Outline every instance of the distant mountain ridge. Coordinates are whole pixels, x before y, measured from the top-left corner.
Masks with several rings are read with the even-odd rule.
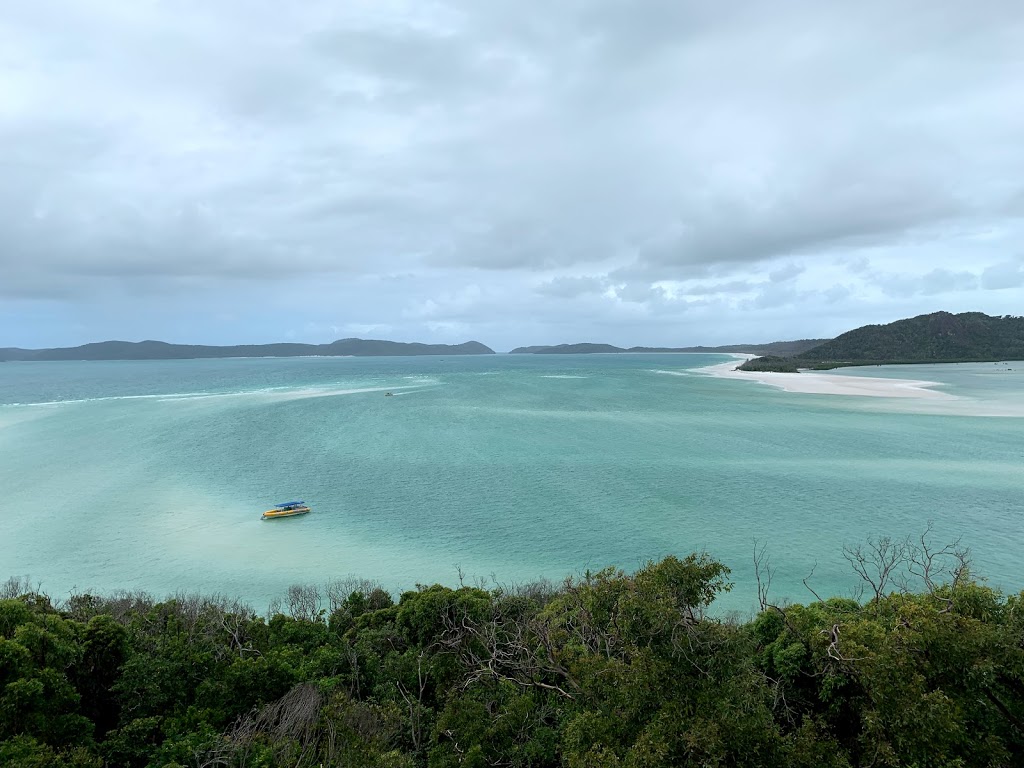
[[[511,350],[509,354],[585,354],[618,353],[626,350],[609,344],[591,343],[579,343],[575,344],[547,345],[521,347]]]
[[[743,370],[772,371],[793,371],[803,368],[825,369],[857,365],[959,362],[982,362],[1006,360],[1024,360],[1024,317],[1007,316],[995,317],[976,312],[956,314],[941,311],[882,325],[867,325],[845,333],[832,340],[789,356],[771,356],[752,359],[739,367]]]
[[[757,344],[740,344],[720,346],[700,346],[673,348],[669,347],[649,347],[639,346],[623,348],[608,344],[588,343],[531,346],[521,347],[511,350],[510,354],[583,354],[606,353],[739,353],[789,355],[797,354],[827,341],[822,339],[803,339],[805,340],[785,341]]]
[[[166,342],[149,340],[139,342],[109,341],[87,344],[75,347],[30,350],[14,348],[0,348],[0,360],[37,361],[202,359],[211,358],[256,357],[343,356],[394,356],[495,354],[493,350],[477,341],[471,341],[456,345],[414,343],[347,338],[324,344],[276,343],[272,344],[219,346],[170,344]]]

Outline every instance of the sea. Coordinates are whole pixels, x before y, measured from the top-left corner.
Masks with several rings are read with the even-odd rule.
[[[731,359],[719,354],[613,354],[4,363],[0,369],[0,577],[26,577],[57,600],[75,594],[143,590],[160,597],[183,591],[240,597],[262,613],[293,584],[317,585],[352,576],[377,581],[395,594],[432,583],[513,587],[544,578],[556,583],[610,566],[629,571],[670,554],[706,553],[729,566],[733,590],[719,599],[714,610],[748,615],[758,605],[753,552],[762,548],[773,572],[771,600],[808,603],[814,595],[855,595],[858,581],[842,551],[877,537],[917,537],[927,529],[938,545],[958,540],[972,551],[974,575],[1009,593],[1024,587],[1024,362],[846,369],[837,375],[928,379],[956,398],[953,408],[939,401],[790,393],[754,382],[716,378],[701,370]],[[304,517],[262,521],[263,510],[295,498],[314,509]]]

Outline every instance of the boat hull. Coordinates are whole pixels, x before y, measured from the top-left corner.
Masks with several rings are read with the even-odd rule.
[[[265,520],[273,519],[296,516],[307,514],[312,510],[308,507],[298,507],[300,508],[288,509],[280,509],[268,510],[262,514],[262,519]]]

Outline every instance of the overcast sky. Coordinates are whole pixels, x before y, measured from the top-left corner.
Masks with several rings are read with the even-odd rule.
[[[302,0],[0,0],[0,346],[58,346],[111,338],[206,343],[331,340],[351,336],[446,342],[476,339],[502,351],[521,344],[587,341],[678,346],[834,335],[855,326],[939,310],[1024,313],[1024,2],[899,0],[714,3],[706,0],[568,0],[539,4],[507,0]]]

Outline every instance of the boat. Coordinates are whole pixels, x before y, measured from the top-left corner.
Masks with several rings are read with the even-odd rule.
[[[306,505],[304,501],[299,500],[278,504],[272,509],[268,510],[261,515],[263,520],[302,515],[311,512],[311,508]]]

